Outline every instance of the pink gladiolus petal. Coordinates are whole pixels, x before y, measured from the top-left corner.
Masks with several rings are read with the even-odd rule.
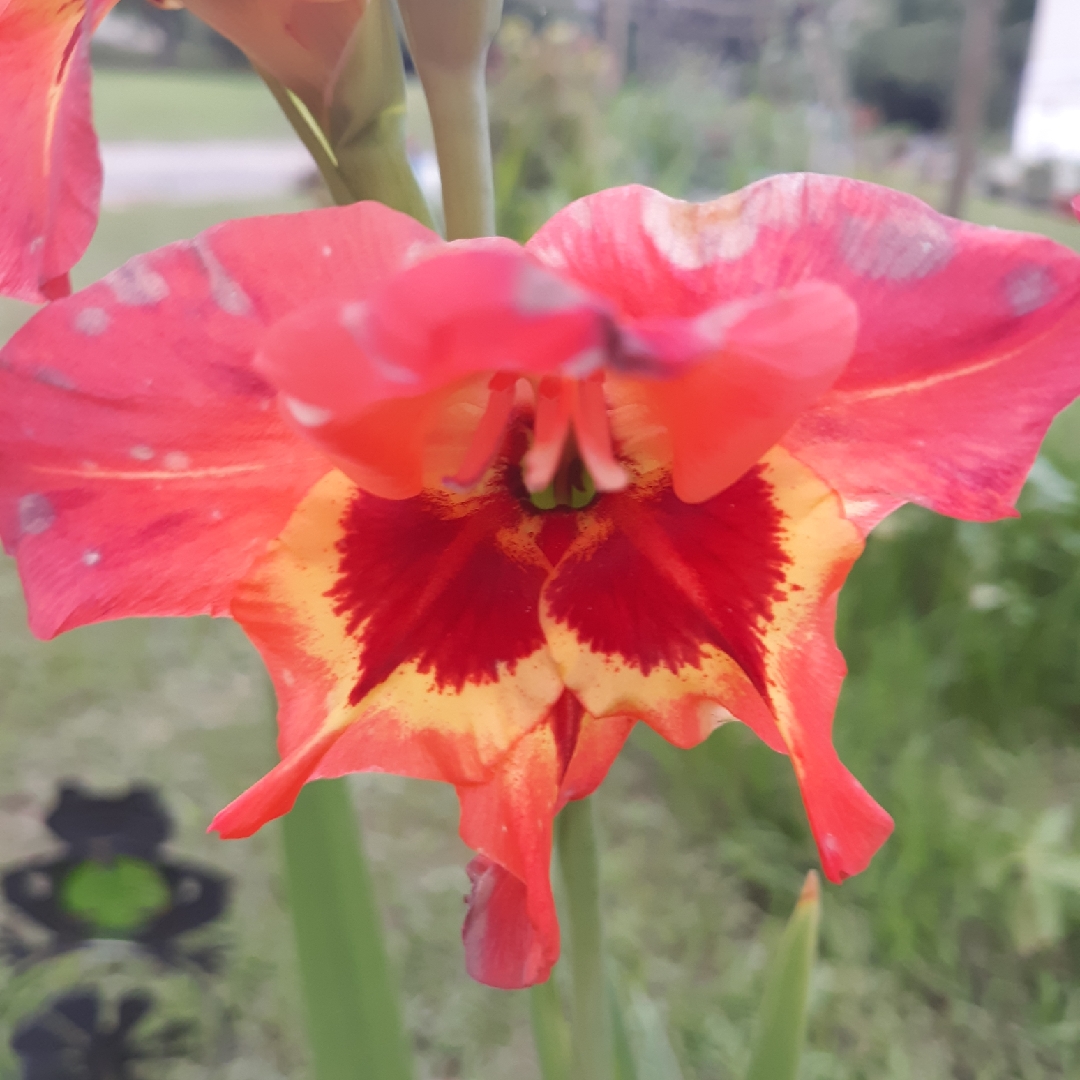
[[[1051,417],[1080,391],[1080,264],[1073,253],[1040,237],[982,228],[944,217],[910,196],[855,180],[806,174],[773,177],[708,204],[687,204],[636,186],[590,196],[556,215],[526,246],[540,261],[603,297],[626,319],[699,315],[720,297],[730,301],[817,280],[839,287],[858,308],[858,335],[850,361],[829,392],[800,416],[783,443],[841,493],[852,517],[866,529],[905,500],[955,516],[979,520],[1008,515]]]
[[[0,351],[0,531],[7,549],[18,556],[34,632],[45,637],[84,623],[135,615],[227,614],[235,583],[287,521],[303,495],[331,464],[296,438],[274,409],[274,390],[252,369],[253,353],[267,326],[304,302],[348,288],[352,293],[396,269],[415,245],[439,241],[408,218],[371,203],[354,207],[227,223],[199,237],[132,260],[101,282],[42,311]]]

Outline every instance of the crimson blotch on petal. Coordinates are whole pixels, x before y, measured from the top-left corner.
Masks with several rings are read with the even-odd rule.
[[[870,527],[906,500],[975,520],[1007,514],[1052,414],[1080,392],[1080,257],[1045,240],[952,222],[910,197],[855,181],[781,175],[706,205],[683,204],[641,187],[601,192],[558,213],[524,249],[504,239],[445,243],[400,215],[374,204],[231,224],[132,262],[104,283],[41,312],[0,355],[0,529],[19,561],[38,633],[120,615],[231,614],[264,656],[278,692],[281,763],[216,818],[222,836],[245,836],[289,809],[306,780],[369,769],[445,781],[459,792],[462,836],[475,851],[465,937],[468,970],[493,986],[519,986],[545,979],[559,952],[558,926],[548,878],[554,814],[596,788],[638,720],[684,748],[737,719],[792,760],[825,872],[834,882],[863,869],[891,830],[891,820],[836,757],[830,727],[845,668],[832,636],[838,593]]]

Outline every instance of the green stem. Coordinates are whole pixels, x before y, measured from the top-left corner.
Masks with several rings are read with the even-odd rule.
[[[609,1011],[611,1020],[614,1072],[616,1080],[639,1080],[632,1047],[621,1003],[614,984],[609,977],[608,988]]]
[[[534,1041],[539,1061],[542,1080],[570,1080],[570,1047],[569,1034],[557,986],[553,974],[545,983],[534,985],[530,990],[530,1008]]]
[[[429,67],[420,71],[430,113],[440,171],[446,235],[449,240],[495,235],[494,184],[484,72],[482,63],[476,70],[454,70]]]
[[[559,862],[568,903],[569,925],[569,953],[573,980],[571,1034],[571,1080],[612,1080],[613,1070],[609,1009],[604,973],[599,892],[598,856],[590,799],[570,802],[556,819],[556,836]]]
[[[359,834],[356,814],[345,779],[311,782],[303,788],[292,811],[282,821],[288,889],[313,1058],[312,1080],[411,1080],[412,1068],[382,935],[381,924]]]
[[[427,227],[434,228],[434,222],[414,175],[406,153],[397,133],[403,113],[399,116],[395,111],[388,110],[352,141],[337,147],[338,168],[353,192],[350,202],[373,200],[409,215]]]

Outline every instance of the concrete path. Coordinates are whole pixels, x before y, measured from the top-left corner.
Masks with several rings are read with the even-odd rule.
[[[101,148],[104,167],[103,206],[113,208],[152,203],[157,204],[191,205],[257,198],[271,198],[293,194],[315,180],[318,172],[299,140],[241,141],[219,140],[183,142],[105,142]],[[429,202],[439,201],[438,170],[432,152],[423,152],[412,162]]]
[[[103,205],[111,209],[146,203],[190,205],[253,198],[283,196],[297,191],[315,178],[317,169],[299,141],[249,141],[143,142],[105,142],[101,148],[104,170]]]

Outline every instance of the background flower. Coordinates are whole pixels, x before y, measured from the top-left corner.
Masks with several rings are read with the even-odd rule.
[[[366,0],[183,0],[182,5],[242,49],[254,65],[274,76],[300,98],[315,118],[325,127],[330,93],[340,60],[347,47],[350,37],[366,8]]]
[[[90,37],[117,0],[10,0],[0,7],[0,67],[4,72],[4,93],[0,101],[0,128],[5,133],[0,148],[0,294],[34,302],[65,296],[70,291],[68,272],[85,251],[96,226],[101,194],[102,172],[91,116],[90,81]],[[254,64],[278,79],[302,100],[318,122],[324,121],[338,64],[365,9],[366,0],[195,0],[185,5],[245,51]]]
[[[10,0],[0,7],[0,67],[4,72],[4,92],[0,102],[0,128],[5,132],[0,148],[0,293],[35,302],[68,294],[67,273],[87,247],[96,222],[102,178],[90,113],[90,35],[117,0]]]

